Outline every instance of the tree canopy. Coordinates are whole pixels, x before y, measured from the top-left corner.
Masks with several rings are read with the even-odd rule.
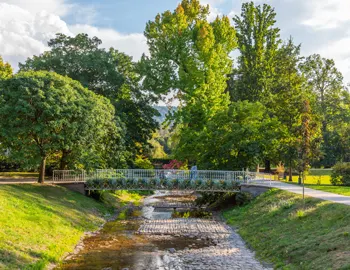
[[[1,92],[0,120],[1,133],[14,158],[24,163],[28,162],[32,165],[40,165],[40,174],[39,181],[44,182],[46,160],[57,154],[63,158],[75,158],[75,164],[87,158],[101,161],[104,157],[104,150],[108,150],[108,141],[110,136],[121,140],[121,129],[117,127],[113,107],[107,99],[92,92],[85,88],[78,82],[52,72],[38,71],[40,72],[29,71],[31,72],[21,72],[3,83],[3,88]]]
[[[13,71],[11,65],[9,63],[5,63],[0,55],[0,80],[8,79],[9,78],[13,75]]]
[[[312,165],[330,167],[339,161],[350,161],[350,95],[333,60],[315,54],[305,57],[301,56],[301,45],[295,43],[292,37],[286,40],[281,39],[274,8],[267,4],[257,5],[253,2],[244,2],[240,14],[230,18],[224,15],[209,21],[210,10],[208,5],[202,5],[199,0],[182,0],[174,10],[163,12],[147,23],[144,32],[149,50],[136,64],[129,56],[112,48],[106,49],[101,48],[101,40],[81,33],[73,37],[59,34],[48,43],[50,50],[28,59],[20,67],[20,73],[14,76],[11,67],[0,59],[0,101],[1,139],[11,151],[11,155],[36,163],[41,159],[42,166],[49,157],[60,160],[59,168],[76,167],[115,167],[127,163],[130,167],[151,168],[150,157],[162,158],[167,157],[191,163],[197,162],[203,169],[234,169],[251,168],[264,162],[268,172],[271,164],[288,165],[290,178],[295,170],[301,174]],[[160,100],[167,102],[177,100],[179,107],[169,109],[165,124],[160,128],[155,118],[157,111],[153,106]]]
[[[85,34],[79,34],[74,37],[67,36],[63,34],[57,34],[56,38],[50,40],[48,44],[51,50],[27,60],[25,64],[20,64],[20,70],[43,70],[54,71],[59,74],[69,77],[80,82],[83,86],[96,93],[107,97],[115,107],[116,116],[121,120],[126,128],[125,139],[126,145],[126,149],[131,155],[131,161],[143,146],[147,146],[148,140],[151,139],[153,131],[159,126],[153,118],[158,112],[150,105],[156,100],[154,95],[149,92],[142,89],[139,84],[141,78],[131,57],[112,48],[108,50],[99,47],[102,41],[96,37],[90,38]]]
[[[236,46],[235,32],[229,21],[228,17],[217,18],[212,22],[208,22],[209,7],[200,5],[199,0],[183,0],[173,12],[168,11],[157,15],[154,21],[149,21],[146,26],[145,33],[149,47],[150,57],[144,56],[141,62],[141,69],[145,76],[144,85],[146,89],[151,89],[156,93],[165,95],[172,91],[176,91],[176,96],[181,103],[180,108],[175,114],[176,121],[201,129],[204,123],[218,111],[227,107],[229,99],[225,91],[226,87],[227,75],[231,73],[232,63],[229,54]]]

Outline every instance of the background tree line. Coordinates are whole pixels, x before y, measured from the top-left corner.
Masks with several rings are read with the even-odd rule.
[[[154,20],[147,23],[145,34],[150,50],[150,56],[143,56],[140,65],[145,75],[143,84],[146,89],[151,89],[157,94],[166,95],[173,91],[180,104],[178,110],[169,116],[177,128],[173,138],[176,143],[172,153],[176,158],[196,161],[201,168],[210,169],[233,169],[251,168],[263,163],[268,172],[273,164],[285,164],[289,169],[290,176],[294,169],[300,172],[307,170],[310,165],[330,167],[339,161],[349,161],[349,94],[344,84],[342,75],[337,69],[333,60],[324,58],[317,54],[306,57],[300,55],[301,45],[295,44],[292,37],[283,41],[280,36],[280,30],[276,25],[276,12],[269,4],[256,5],[252,2],[243,4],[241,14],[231,19],[226,16],[218,17],[212,22],[208,21],[209,8],[200,4],[199,0],[184,0],[173,12],[167,11],[158,15]],[[238,57],[232,61],[232,52],[238,52]]]
[[[129,167],[151,167],[148,158],[170,156],[180,160],[195,162],[203,169],[220,169],[239,170],[264,164],[267,171],[273,165],[283,163],[291,170],[305,171],[310,165],[330,167],[339,161],[349,161],[350,109],[349,93],[344,85],[342,74],[336,69],[334,61],[315,54],[307,57],[300,56],[301,45],[295,44],[292,37],[287,40],[281,39],[274,9],[268,5],[256,5],[252,2],[243,4],[241,14],[231,18],[224,16],[218,17],[213,21],[208,20],[209,6],[201,5],[198,0],[183,0],[174,11],[166,11],[147,23],[144,33],[149,47],[149,54],[143,56],[139,62],[133,62],[131,57],[112,48],[107,50],[100,47],[102,41],[95,37],[91,38],[84,34],[71,37],[60,34],[49,42],[50,50],[19,64],[19,72],[14,75],[10,66],[0,61],[0,132],[1,148],[9,150],[11,159],[33,167],[45,167],[45,163],[53,164],[56,168]],[[178,108],[169,112],[165,123],[160,130],[155,117],[159,112],[152,106],[172,93],[179,104]],[[232,57],[233,51],[238,57]]]
[[[95,37],[90,39],[85,33],[72,37],[57,33],[57,37],[49,41],[50,50],[40,55],[30,58],[24,63],[20,63],[19,72],[14,75],[10,66],[0,59],[0,113],[1,143],[2,153],[7,148],[8,160],[20,163],[22,168],[40,168],[40,181],[44,180],[43,176],[46,162],[58,169],[134,167],[140,154],[149,150],[149,141],[152,137],[152,133],[159,127],[154,117],[159,113],[152,106],[156,98],[152,93],[141,88],[140,82],[141,77],[132,58],[112,48],[108,50],[98,48],[102,41]]]

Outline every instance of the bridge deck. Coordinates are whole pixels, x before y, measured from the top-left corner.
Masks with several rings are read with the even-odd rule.
[[[54,183],[85,183],[85,190],[91,191],[96,190],[177,190],[205,192],[240,192],[240,186],[244,184],[256,184],[265,183],[271,181],[271,175],[242,171],[199,171],[177,170],[148,170],[119,169],[115,170],[98,170],[88,173],[84,171],[54,171],[53,180]]]

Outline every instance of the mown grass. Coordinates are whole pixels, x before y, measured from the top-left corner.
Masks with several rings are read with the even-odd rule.
[[[313,175],[307,175],[305,180],[305,184],[314,185],[329,185],[331,184],[330,179],[331,181],[331,176],[329,175],[321,175],[317,176]],[[298,176],[293,176],[292,182],[294,183],[298,183]],[[290,182],[287,180],[289,179],[288,177],[286,182]]]
[[[320,185],[307,185],[307,187],[314,189],[337,194],[348,196],[350,196],[350,186],[338,186],[324,185],[318,186]]]
[[[112,209],[92,199],[60,187],[24,184],[22,185],[0,185],[0,269],[43,269],[47,264],[59,262],[63,255],[73,250],[75,246],[85,231],[92,231],[97,229],[104,221],[104,216],[109,214]]]
[[[332,172],[332,169],[310,169],[309,174],[313,176],[322,176],[326,175],[331,176]]]
[[[257,253],[257,256],[262,260],[273,263],[277,269],[350,269],[350,207],[345,205],[337,204],[312,198],[306,198],[305,205],[303,209],[302,197],[288,192],[273,189],[259,197],[249,204],[243,207],[237,207],[223,212],[223,214],[229,224],[233,226],[237,226],[240,234]]]
[[[38,175],[40,175],[36,172],[0,172],[0,179],[3,178],[12,178],[16,179],[19,178],[38,178]]]

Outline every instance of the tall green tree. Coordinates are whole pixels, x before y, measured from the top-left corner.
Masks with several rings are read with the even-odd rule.
[[[270,92],[276,72],[276,57],[281,40],[280,39],[280,29],[275,26],[276,20],[276,14],[274,10],[271,6],[266,4],[257,6],[252,2],[242,4],[242,11],[240,16],[236,15],[233,19],[237,33],[238,49],[240,54],[238,58],[237,67],[235,68],[230,81],[230,92],[233,100],[238,100],[261,101],[270,97]]]
[[[114,109],[109,100],[92,92],[85,88],[78,82],[52,72],[31,72],[22,72],[7,80],[3,84],[3,88],[0,93],[1,97],[0,116],[0,132],[14,159],[36,166],[40,165],[39,183],[44,183],[46,161],[55,155],[61,155],[65,152],[70,156],[75,155],[76,159],[89,157],[103,159],[104,150],[109,147],[108,139],[111,135],[121,140],[121,135],[115,120]]]
[[[343,85],[343,76],[337,69],[333,60],[324,58],[317,54],[315,54],[308,57],[300,64],[300,68],[307,82],[307,86],[310,90],[312,94],[316,97],[315,101],[312,105],[319,116],[321,123],[323,141],[322,146],[322,156],[319,164],[328,167],[333,166],[338,161],[342,161],[343,145],[340,140],[342,129],[338,123],[344,109],[346,92]]]
[[[299,166],[299,175],[303,175],[303,177],[305,177],[305,173],[309,170],[312,153],[311,152],[311,140],[312,128],[310,124],[312,119],[311,118],[311,109],[310,104],[308,100],[305,100],[303,105],[303,112],[301,118],[302,123],[301,126],[301,134],[302,140],[299,152],[300,157]],[[301,184],[300,178],[299,176],[299,184]]]
[[[132,155],[131,159],[134,159],[137,153],[146,145],[151,138],[153,132],[158,126],[157,122],[153,119],[157,112],[151,105],[156,100],[154,96],[140,87],[140,82],[141,78],[131,57],[112,48],[106,50],[99,47],[102,41],[96,37],[90,38],[85,34],[79,34],[74,37],[70,37],[63,34],[57,34],[56,38],[50,40],[48,44],[51,50],[27,60],[25,64],[20,64],[20,70],[43,70],[54,71],[59,74],[68,76],[78,81],[84,86],[98,94],[102,95],[110,99],[115,108],[116,116],[121,119],[127,130],[125,137],[126,145],[127,149]]]
[[[305,79],[299,71],[298,67],[303,58],[300,55],[300,45],[295,46],[291,38],[279,49],[276,58],[279,64],[276,67],[276,74],[279,74],[275,78],[272,89],[272,101],[267,105],[271,113],[277,117],[281,124],[281,129],[284,133],[281,143],[280,154],[279,158],[287,164],[289,169],[289,179],[292,180],[292,169],[298,167],[301,146],[303,141],[302,124],[302,118],[305,106],[304,103],[305,100],[312,100],[314,97],[305,86]],[[314,158],[317,158],[317,147],[320,141],[318,129],[319,123],[318,116],[310,112],[310,116],[313,122],[308,124],[313,126],[312,131],[310,128],[310,140],[313,146]]]
[[[145,76],[144,85],[145,89],[152,89],[156,94],[165,95],[173,91],[180,102],[180,106],[174,114],[175,123],[182,125],[180,144],[191,141],[196,144],[195,136],[204,128],[207,121],[219,111],[228,107],[229,97],[225,91],[228,77],[232,70],[232,61],[229,56],[230,52],[236,47],[235,29],[230,25],[229,19],[225,16],[221,18],[217,17],[213,22],[208,22],[209,7],[200,5],[199,0],[183,0],[173,12],[169,11],[157,15],[154,21],[149,21],[144,32],[149,46],[150,56],[143,56],[140,67]]]
[[[228,55],[236,45],[234,28],[230,26],[228,17],[218,18],[210,24],[207,20],[209,13],[209,7],[200,5],[199,0],[183,0],[174,12],[167,11],[156,16],[155,20],[147,23],[145,34],[150,52],[150,57],[144,56],[141,65],[145,75],[144,83],[147,89],[151,89],[156,93],[165,95],[173,90],[177,92],[177,97],[181,101],[180,109],[176,112],[181,122],[199,126],[218,111],[228,105],[228,99],[225,91],[227,76],[231,71],[232,61]]]
[[[13,75],[13,70],[10,64],[3,61],[2,57],[0,55],[0,92],[2,88],[2,81],[3,81],[9,78]],[[7,160],[7,158],[5,154],[8,150],[4,144],[3,142],[3,138],[1,138],[1,133],[0,136],[0,160]],[[1,94],[0,96],[0,105],[1,103]]]

